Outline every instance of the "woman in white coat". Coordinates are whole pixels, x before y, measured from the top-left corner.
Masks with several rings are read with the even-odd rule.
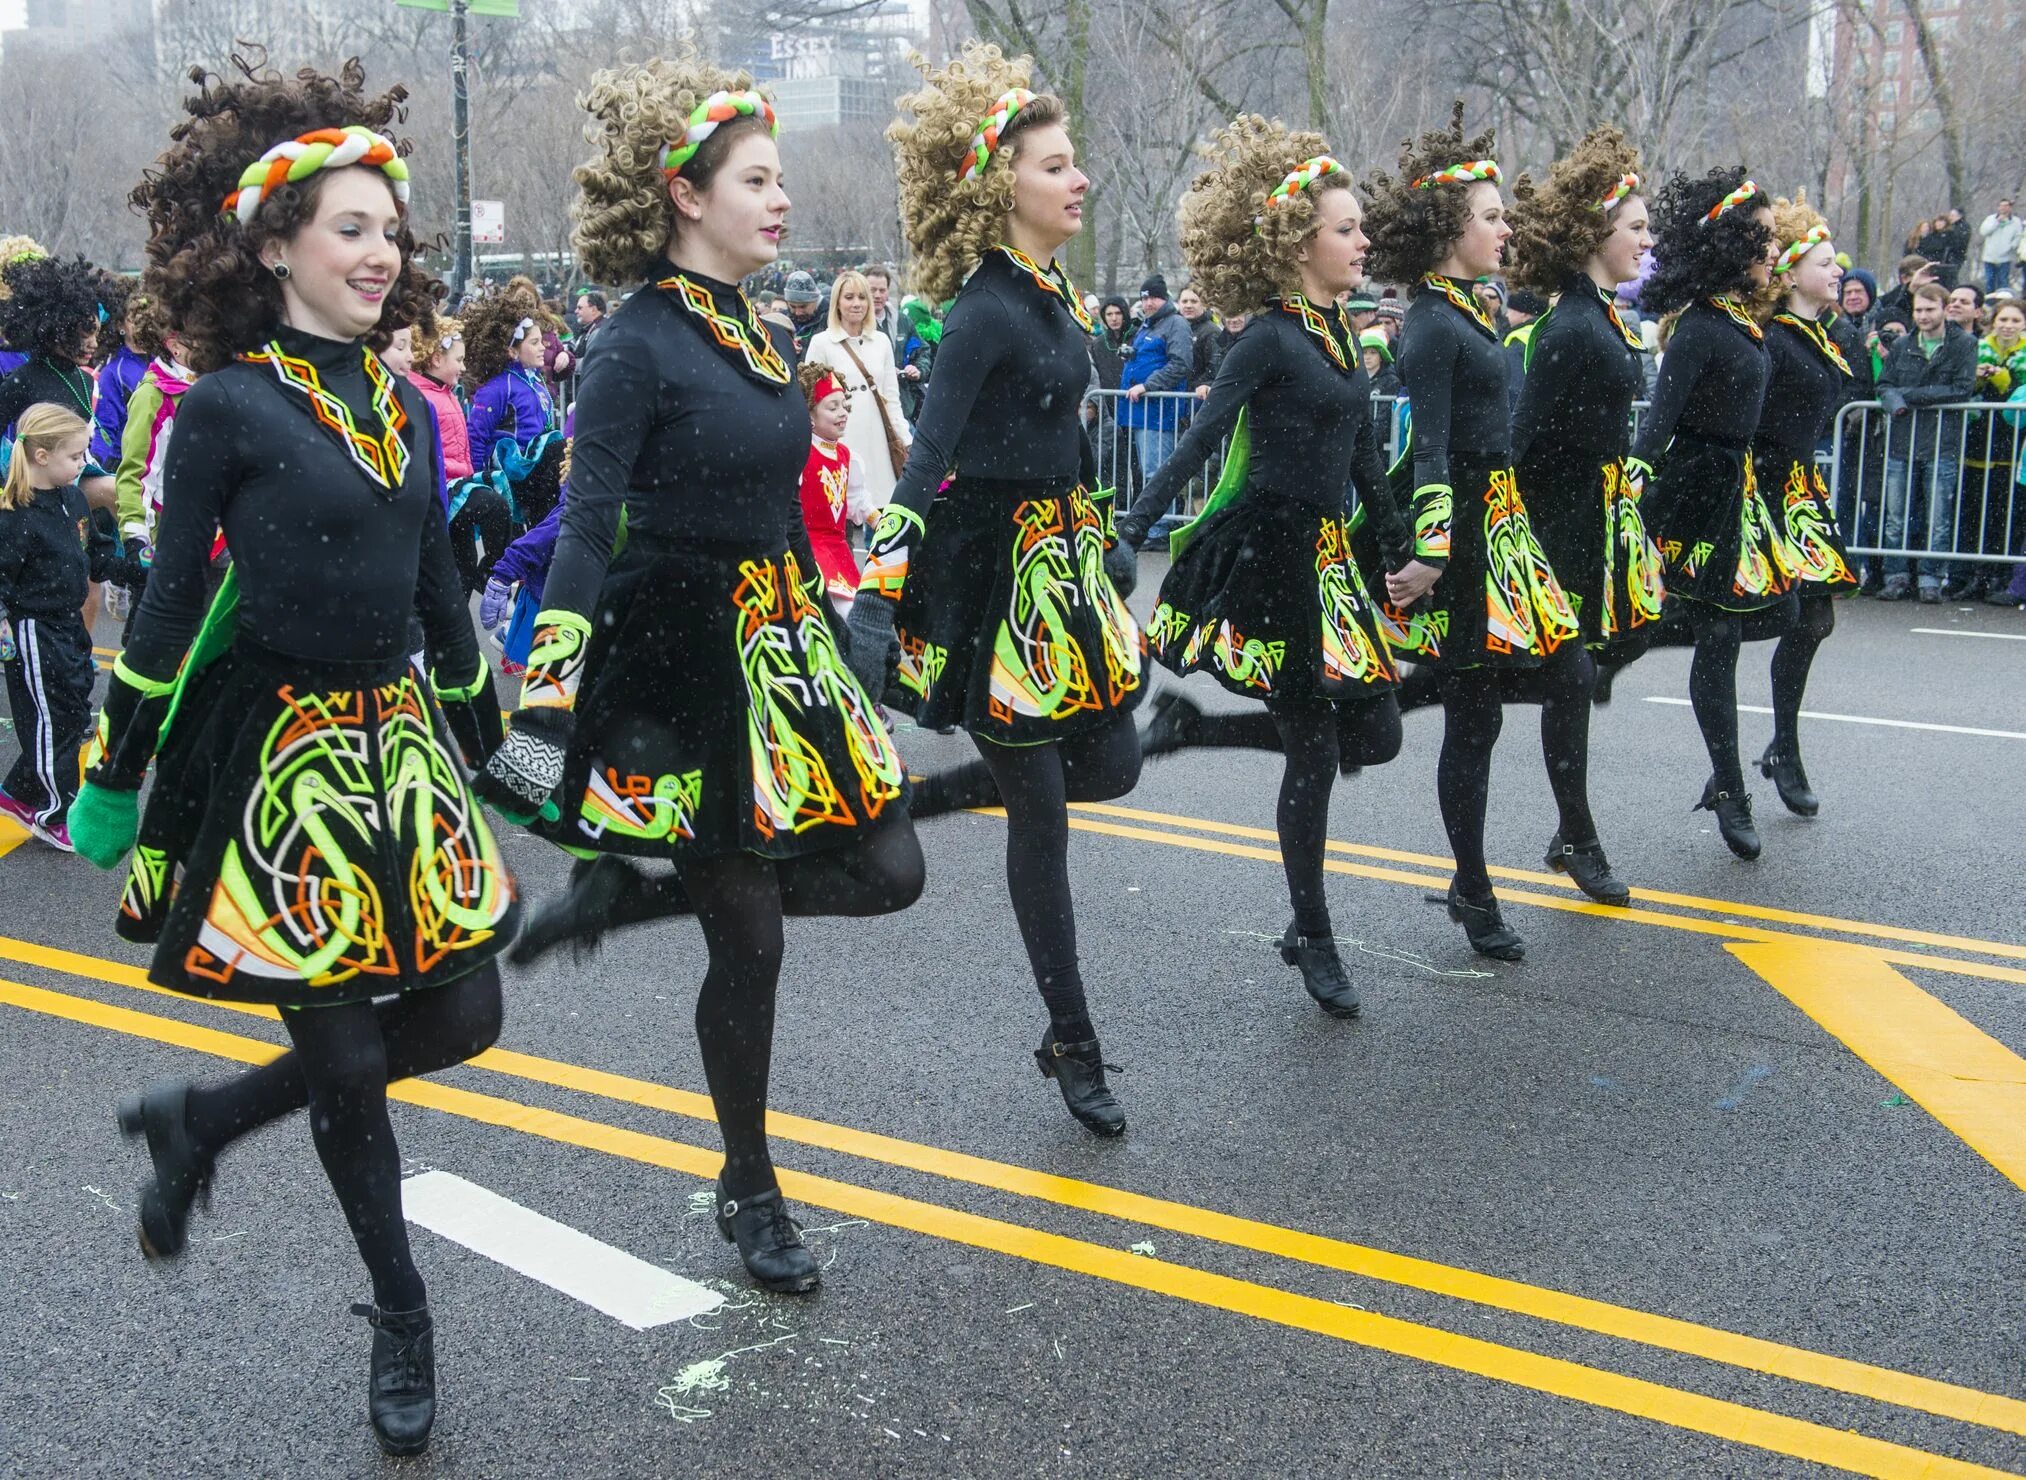
[[[865,506],[872,514],[853,514],[870,522],[890,500],[898,472],[889,450],[888,427],[904,449],[912,435],[900,408],[893,349],[889,338],[873,324],[871,286],[860,272],[848,270],[839,273],[832,287],[827,328],[811,338],[804,360],[829,367],[846,386],[850,410],[844,437],[854,472],[862,472]]]

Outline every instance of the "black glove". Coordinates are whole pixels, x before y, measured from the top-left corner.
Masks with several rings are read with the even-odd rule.
[[[1104,556],[1104,571],[1121,598],[1131,597],[1136,587],[1138,574],[1138,548],[1122,537]]]
[[[496,687],[490,667],[481,658],[476,683],[457,689],[446,689],[439,681],[436,685],[439,704],[468,768],[475,771],[483,767],[503,742],[504,730]]]
[[[1879,390],[1878,399],[1888,414],[1895,417],[1905,414],[1909,408],[1903,392],[1896,387],[1886,387]]]
[[[853,674],[867,694],[877,702],[884,690],[889,663],[889,649],[895,645],[894,626],[897,603],[869,591],[861,591],[854,599],[845,623],[848,640],[847,660]]]

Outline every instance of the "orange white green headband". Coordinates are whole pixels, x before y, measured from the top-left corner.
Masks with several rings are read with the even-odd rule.
[[[1481,181],[1499,182],[1503,178],[1496,161],[1486,159],[1460,163],[1415,180],[1410,188],[1423,189],[1445,184],[1469,184]]]
[[[966,164],[960,176],[960,182],[968,182],[981,175],[998,148],[1000,139],[1013,116],[1021,109],[1034,101],[1036,94],[1026,88],[1012,88],[1001,95],[990,113],[980,120],[966,155]]]
[[[410,197],[409,170],[389,139],[363,126],[352,125],[341,128],[319,129],[275,145],[242,172],[237,189],[224,201],[223,210],[234,214],[242,225],[252,225],[263,202],[284,184],[299,183],[324,170],[359,165],[380,169],[388,179],[398,206],[405,209]]]
[[[1759,189],[1752,180],[1746,179],[1737,187],[1731,191],[1709,210],[1704,219],[1705,224],[1714,223],[1724,214],[1733,208],[1759,195]]]
[[[1271,208],[1306,190],[1318,181],[1331,175],[1343,172],[1343,167],[1333,158],[1327,155],[1318,155],[1304,161],[1286,176],[1283,180],[1269,195],[1265,203],[1267,208]]]
[[[692,160],[704,142],[722,125],[743,117],[760,118],[772,136],[778,136],[779,128],[777,117],[771,103],[753,90],[727,91],[721,90],[712,93],[691,112],[681,137],[664,148],[661,170],[666,178],[673,178]]]
[[[1622,176],[1609,193],[1592,206],[1592,211],[1607,214],[1639,187],[1640,181],[1636,173],[1628,172]]]
[[[1816,247],[1830,240],[1831,234],[1826,223],[1817,223],[1802,237],[1791,244],[1780,254],[1773,269],[1775,275],[1785,275]]]

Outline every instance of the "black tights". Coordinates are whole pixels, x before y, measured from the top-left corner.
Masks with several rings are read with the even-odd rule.
[[[1737,662],[1743,635],[1743,621],[1739,614],[1698,606],[1693,613],[1694,649],[1689,682],[1691,704],[1709,753],[1717,790],[1738,794],[1744,787],[1739,748],[1736,685]]]
[[[491,486],[479,484],[473,486],[457,514],[450,522],[452,553],[467,593],[475,593],[484,587],[488,575],[507,547],[513,530],[511,512],[505,499]],[[483,547],[482,558],[474,543],[475,533]]]
[[[1771,662],[1774,721],[1774,747],[1780,754],[1799,757],[1798,723],[1806,686],[1817,649],[1835,629],[1834,599],[1825,591],[1811,591],[1800,594],[1796,621],[1780,638]]]
[[[425,1286],[410,1253],[400,1193],[401,1161],[387,1112],[387,1085],[464,1062],[493,1044],[500,1032],[502,1007],[498,969],[489,963],[451,982],[382,1001],[285,1010],[280,1015],[294,1046],[278,1058],[221,1084],[191,1090],[188,1102],[188,1129],[202,1152],[214,1157],[237,1137],[308,1106],[313,1142],[372,1279],[375,1303],[385,1310],[410,1311],[426,1302]]]
[[[853,845],[802,858],[774,861],[744,852],[684,863],[678,873],[688,906],[696,912],[708,950],[708,966],[694,1013],[698,1044],[726,1153],[720,1182],[725,1197],[742,1200],[777,1185],[766,1139],[765,1118],[778,985],[783,959],[783,916],[875,916],[905,909],[919,897],[924,883],[924,862],[911,823],[903,817],[883,824]]]
[[[1485,667],[1445,670],[1440,677],[1445,726],[1437,773],[1438,799],[1454,857],[1458,892],[1479,899],[1492,888],[1483,847],[1492,753],[1503,723],[1503,704],[1508,700],[1540,702],[1542,750],[1559,817],[1560,835],[1565,842],[1581,844],[1595,840],[1596,833],[1587,798],[1588,725],[1594,666],[1581,644],[1565,643],[1537,669],[1509,676]]]
[[[977,739],[982,765],[1008,813],[1006,872],[1011,903],[1056,1039],[1069,1044],[1094,1037],[1078,963],[1074,914],[1068,875],[1068,803],[1109,800],[1128,793],[1138,780],[1141,762],[1140,741],[1129,713],[1120,712],[1101,727],[1063,741],[1029,746],[1003,746]]]

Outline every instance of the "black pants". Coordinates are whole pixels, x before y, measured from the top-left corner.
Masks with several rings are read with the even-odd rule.
[[[511,513],[504,497],[488,485],[474,485],[450,525],[453,554],[467,594],[475,593],[482,589],[493,566],[505,551],[513,532]],[[476,547],[475,540],[483,544],[483,556]]]
[[[38,821],[46,826],[61,824],[80,787],[79,751],[91,731],[93,678],[91,640],[80,615],[74,612],[55,618],[15,616],[12,620],[17,655],[4,664],[8,699],[21,751],[0,786],[10,798],[35,811]]]
[[[498,969],[488,963],[446,985],[417,989],[394,999],[287,1010],[280,1015],[293,1045],[287,1053],[221,1084],[192,1089],[188,1102],[188,1129],[201,1152],[214,1158],[238,1137],[307,1106],[312,1140],[373,1282],[375,1303],[385,1310],[409,1311],[424,1303],[427,1293],[410,1251],[401,1199],[401,1157],[389,1121],[386,1090],[389,1083],[447,1068],[477,1055],[497,1040],[503,1014]]]

